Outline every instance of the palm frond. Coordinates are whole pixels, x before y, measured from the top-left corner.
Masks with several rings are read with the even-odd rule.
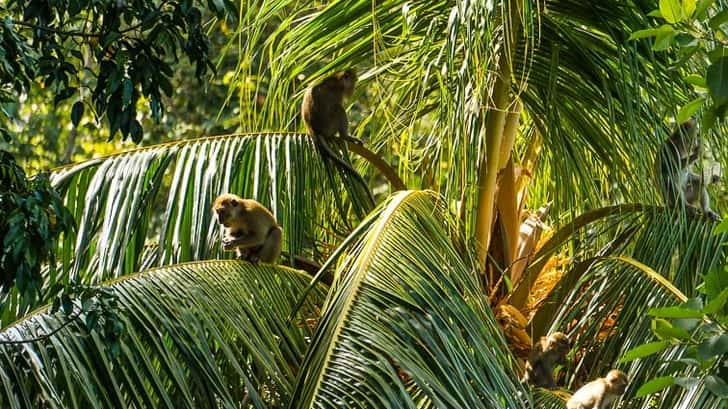
[[[160,247],[154,264],[158,266],[213,257],[220,254],[216,244],[219,233],[211,213],[211,203],[218,194],[229,192],[255,199],[268,206],[284,228],[285,246],[291,256],[313,251],[313,242],[320,240],[329,241],[332,236],[348,234],[352,220],[361,219],[373,206],[365,188],[353,181],[352,176],[343,168],[338,175],[323,165],[309,137],[299,134],[249,134],[197,139],[145,148],[57,170],[53,175],[53,182],[65,193],[67,202],[79,222],[77,237],[65,237],[62,260],[75,277],[85,271],[93,271],[93,275],[83,275],[83,281],[95,282],[137,271],[145,244],[157,242]],[[322,235],[321,227],[330,230]],[[152,213],[165,216],[152,218]]]
[[[573,385],[576,380],[583,382],[602,376],[616,366],[616,361],[628,350],[653,340],[650,329],[651,319],[646,312],[651,308],[674,305],[688,298],[662,276],[647,266],[635,260],[623,257],[608,257],[588,260],[576,264],[562,279],[545,303],[556,307],[550,321],[550,332],[557,330],[567,332],[581,354],[574,357],[567,369],[566,385]],[[646,400],[630,399],[630,395],[652,374],[657,373],[667,358],[675,357],[675,351],[667,351],[647,358],[631,362],[628,367],[621,368],[630,375],[630,386],[622,400],[628,400],[630,407]],[[534,321],[546,318],[552,308],[539,309]],[[667,401],[674,402],[679,393],[674,393]]]
[[[480,289],[477,273],[471,261],[462,253],[462,240],[443,202],[437,195],[426,192],[399,192],[384,204],[377,218],[353,245],[338,270],[338,277],[324,306],[324,315],[302,367],[293,399],[297,407],[310,407],[314,402],[317,407],[361,406],[373,408],[420,407],[516,408],[529,406],[527,393],[518,383],[513,359]]]
[[[295,376],[311,335],[310,322],[318,317],[313,304],[307,303],[290,325],[285,323],[295,300],[307,284],[308,277],[288,268],[258,265],[235,261],[212,261],[177,265],[129,276],[106,287],[118,297],[120,316],[125,328],[120,340],[119,357],[113,357],[109,347],[97,333],[87,333],[83,315],[70,322],[42,310],[0,332],[0,377],[4,386],[0,391],[0,406],[15,408],[101,408],[105,407],[232,408],[250,404],[258,408],[286,405],[289,401]],[[315,288],[309,299],[319,304],[325,295],[321,288]],[[15,344],[10,341],[35,338],[40,340]]]
[[[56,169],[51,176],[54,186],[60,190],[78,225],[76,231],[62,237],[59,247],[59,273],[47,277],[38,306],[51,302],[61,284],[70,281],[93,284],[151,267],[204,259],[226,257],[219,245],[220,229],[213,216],[210,205],[217,195],[229,192],[256,199],[271,209],[284,231],[284,248],[288,257],[282,261],[291,264],[296,255],[322,262],[331,251],[373,207],[370,191],[348,169],[335,167],[322,159],[311,138],[304,134],[247,134],[194,139],[139,149]],[[17,293],[13,293],[3,302],[5,325],[28,311],[15,311]]]

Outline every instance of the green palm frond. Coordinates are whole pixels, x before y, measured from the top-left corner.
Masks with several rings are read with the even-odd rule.
[[[542,388],[535,388],[533,393],[534,397],[535,407],[539,409],[563,409],[570,395],[566,392],[562,390],[550,390]]]
[[[336,244],[335,238],[347,235],[354,220],[361,219],[373,206],[368,192],[346,169],[334,170],[324,165],[309,136],[298,134],[251,134],[205,138],[144,148],[60,169],[53,173],[53,183],[65,193],[68,205],[78,221],[78,235],[65,237],[61,259],[73,278],[81,275],[84,282],[98,282],[139,270],[144,245],[156,244],[160,247],[149,264],[158,266],[219,256],[218,238],[219,232],[211,211],[211,203],[218,194],[229,192],[255,199],[269,207],[284,228],[285,247],[291,256],[302,254],[311,255],[317,241]]]
[[[257,407],[283,406],[289,402],[296,373],[307,346],[306,338],[310,337],[309,320],[318,318],[313,304],[307,303],[290,325],[285,322],[297,297],[307,285],[308,277],[288,268],[266,266],[234,261],[212,261],[177,265],[130,276],[107,286],[118,298],[120,316],[125,326],[118,357],[114,358],[104,340],[96,333],[88,333],[84,324],[85,315],[67,324],[58,316],[41,311],[0,332],[0,378],[4,387],[0,391],[0,406],[10,408],[104,408],[109,407],[234,408],[246,402]],[[309,299],[319,304],[325,295],[321,288],[315,288]],[[40,338],[39,341],[8,345],[11,340]]]
[[[351,407],[387,408],[412,407],[514,408],[529,407],[527,394],[518,383],[513,359],[480,289],[477,273],[468,257],[463,258],[460,236],[442,200],[434,193],[409,191],[393,195],[383,206],[377,218],[353,245],[338,270],[338,277],[326,302],[322,319],[302,367],[293,399],[297,407]]]
[[[600,377],[616,366],[616,361],[628,350],[653,340],[653,336],[650,330],[651,317],[647,316],[647,311],[652,308],[674,305],[688,298],[658,273],[638,261],[622,257],[593,258],[574,265],[561,280],[549,297],[545,301],[546,305],[556,307],[539,309],[533,321],[543,320],[553,311],[549,332],[558,330],[568,332],[577,349],[584,352],[567,367],[567,384],[572,385],[576,379],[586,380]],[[667,352],[632,362],[622,369],[630,375],[630,387],[625,396],[631,407],[645,400],[629,399],[630,395],[653,374],[658,372],[666,358],[674,356],[674,352]],[[677,391],[667,392],[673,396],[668,401],[674,401],[678,395]]]

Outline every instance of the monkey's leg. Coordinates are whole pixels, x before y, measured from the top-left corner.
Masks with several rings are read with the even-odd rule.
[[[720,215],[714,211],[710,207],[710,200],[708,192],[706,186],[702,186],[701,191],[701,208],[704,212],[705,216],[714,221],[720,221],[721,219]]]
[[[269,232],[262,246],[255,253],[251,254],[250,261],[253,262],[260,260],[267,263],[275,264],[281,252],[282,242],[282,229],[276,225]]]

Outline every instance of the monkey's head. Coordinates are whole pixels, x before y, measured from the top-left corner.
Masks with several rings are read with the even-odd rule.
[[[352,69],[347,69],[347,70],[337,74],[336,77],[338,80],[344,95],[346,98],[350,98],[353,94],[356,83],[358,79],[356,72]]]
[[[608,385],[611,393],[620,395],[624,393],[628,384],[628,379],[627,375],[623,371],[615,369],[611,369],[608,373],[605,378]]]
[[[241,215],[244,211],[244,204],[243,199],[236,195],[232,194],[223,194],[216,198],[213,204],[213,211],[216,213],[219,223],[226,227],[231,227],[232,221],[240,220]]]
[[[560,332],[555,332],[548,336],[548,349],[553,351],[564,358],[571,348],[570,340],[564,333]]]
[[[680,152],[685,154],[686,156],[694,152],[698,152],[701,147],[701,142],[698,136],[698,129],[696,119],[691,118],[681,124],[673,133],[670,138]]]

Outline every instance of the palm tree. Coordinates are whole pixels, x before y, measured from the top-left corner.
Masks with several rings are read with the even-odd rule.
[[[49,303],[59,282],[101,284],[116,297],[120,324],[118,344],[87,328],[88,318],[76,304],[81,319],[68,321],[43,309],[28,315],[7,301],[2,317],[15,313],[17,321],[5,329],[0,349],[3,406],[16,407],[446,407],[478,408],[564,407],[565,391],[531,390],[518,383],[519,361],[531,340],[558,329],[568,333],[575,342],[559,381],[569,390],[608,371],[626,351],[651,339],[646,309],[674,304],[694,295],[702,273],[722,262],[724,236],[711,234],[712,225],[702,219],[688,218],[658,206],[653,171],[654,152],[670,128],[667,119],[690,97],[678,70],[669,70],[667,58],[651,54],[648,43],[627,41],[630,33],[646,26],[654,1],[583,2],[571,0],[479,2],[413,1],[346,1],[312,9],[308,2],[282,0],[242,5],[240,27],[231,43],[241,57],[230,100],[265,100],[239,116],[243,133],[153,146],[55,170],[52,177],[78,222],[77,232],[64,237],[59,249],[60,273],[48,278],[44,301]],[[323,160],[298,123],[297,112],[304,87],[332,72],[355,66],[363,73],[350,113],[355,133],[377,157],[354,160],[373,188],[376,204],[348,171]],[[285,228],[283,265],[316,267],[314,280],[301,270],[225,260],[209,205],[217,194],[230,191],[266,204]],[[621,366],[633,381],[623,399],[632,407],[673,407],[700,402],[700,407],[720,407],[702,385],[634,399],[636,387],[662,370],[664,360],[680,355],[678,348]],[[381,179],[382,163],[395,163],[396,172],[409,189],[385,195],[391,178]],[[334,272],[327,285],[320,281],[325,272]],[[555,227],[544,225],[547,211]]]

